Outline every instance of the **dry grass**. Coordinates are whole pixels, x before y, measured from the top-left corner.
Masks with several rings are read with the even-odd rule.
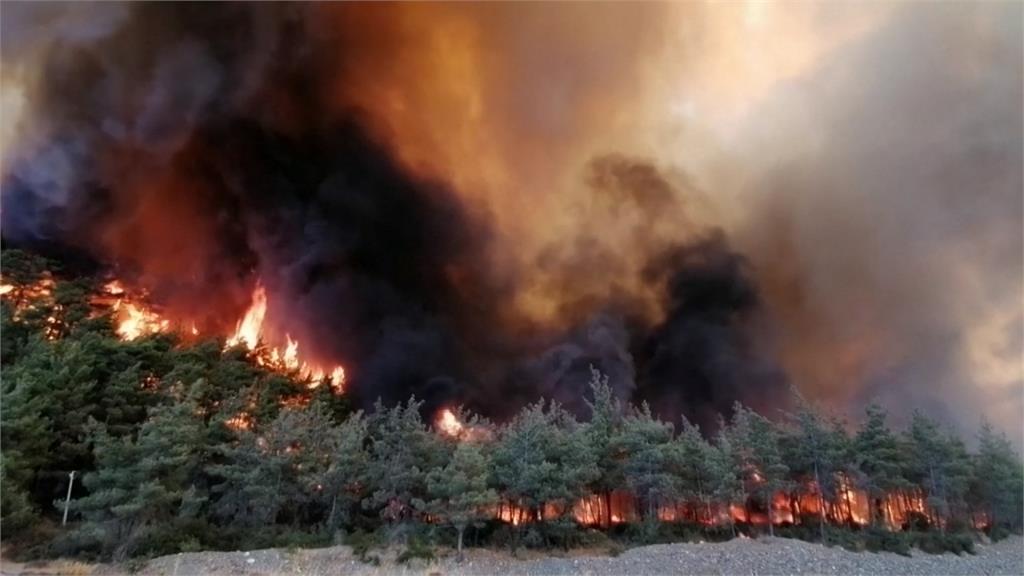
[[[54,561],[30,562],[20,566],[11,573],[23,576],[54,576],[58,575],[63,576],[87,576],[92,574],[96,565],[78,561],[64,560],[56,560]],[[7,565],[4,570],[8,569]]]

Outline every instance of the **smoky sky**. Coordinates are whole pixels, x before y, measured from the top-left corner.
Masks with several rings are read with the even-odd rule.
[[[783,404],[788,385],[850,413],[879,398],[899,417],[915,406],[968,429],[985,413],[1006,427],[1021,404],[1021,211],[1021,47],[1020,5],[889,6],[854,34],[842,30],[844,6],[795,6],[764,29],[765,53],[798,49],[782,24],[803,21],[826,37],[847,38],[791,69],[731,73],[744,37],[760,20],[740,7],[536,5],[517,10],[479,5],[241,4],[6,4],[2,5],[4,78],[20,89],[23,106],[4,145],[2,229],[5,243],[91,256],[127,280],[145,287],[171,313],[195,319],[205,332],[228,332],[247,305],[257,278],[268,290],[272,337],[294,336],[314,361],[344,363],[352,392],[361,403],[424,396],[430,408],[457,401],[499,418],[543,394],[583,413],[590,364],[607,373],[621,398],[645,399],[664,418],[683,414],[707,424],[738,399],[768,413]]]
[[[1024,408],[1021,346],[1024,245],[1024,174],[1021,5],[942,5],[903,6],[881,25],[797,77],[780,84],[753,113],[743,145],[744,193],[756,215],[738,243],[756,267],[769,309],[786,324],[779,336],[785,365],[804,390],[853,409],[878,399],[900,420],[919,408],[969,433],[983,417],[997,421],[1019,438],[1019,417]]]

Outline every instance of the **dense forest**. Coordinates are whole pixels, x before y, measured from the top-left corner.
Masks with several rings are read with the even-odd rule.
[[[374,544],[401,543],[413,555],[429,554],[432,546],[566,547],[597,544],[615,546],[689,538],[710,539],[776,534],[859,548],[902,550],[913,544],[929,550],[969,550],[978,532],[994,537],[1022,529],[1024,469],[1011,441],[984,422],[970,443],[924,414],[915,413],[904,431],[890,428],[885,410],[872,404],[858,423],[846,423],[798,397],[793,412],[761,415],[737,404],[712,434],[686,421],[660,422],[646,405],[634,406],[615,399],[606,376],[593,369],[589,416],[581,421],[558,405],[540,400],[499,425],[454,406],[440,414],[424,414],[418,400],[358,412],[334,386],[311,386],[308,375],[258,365],[244,346],[226,346],[224,339],[183,338],[172,330],[126,339],[117,332],[111,311],[95,304],[102,279],[62,272],[57,263],[15,249],[2,254],[2,537],[23,556],[73,556],[119,560],[185,551],[349,543],[366,556]]]

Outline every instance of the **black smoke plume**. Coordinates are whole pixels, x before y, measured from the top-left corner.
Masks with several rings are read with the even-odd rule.
[[[344,50],[365,38],[365,32],[341,28],[328,33],[309,22],[316,17],[306,5],[115,4],[90,15],[78,13],[68,26],[47,26],[52,15],[31,6],[4,6],[5,54],[32,53],[39,63],[28,124],[20,125],[17,150],[3,176],[3,234],[8,244],[88,253],[123,276],[144,285],[171,310],[199,319],[204,330],[226,330],[241,315],[257,277],[268,289],[273,331],[296,337],[313,358],[345,364],[349,391],[365,406],[380,397],[390,404],[414,394],[428,400],[428,410],[460,400],[487,414],[501,416],[543,395],[582,413],[591,364],[609,374],[620,397],[650,400],[664,417],[686,413],[706,423],[736,400],[761,402],[779,392],[784,379],[773,363],[754,349],[750,324],[759,311],[757,289],[742,257],[732,251],[722,233],[699,230],[687,221],[675,186],[651,164],[616,155],[596,159],[584,180],[602,209],[631,221],[627,250],[587,233],[563,239],[536,267],[558,269],[558,282],[573,294],[581,274],[596,291],[580,291],[563,306],[564,322],[542,326],[516,316],[510,302],[519,283],[493,254],[491,214],[466,202],[444,181],[415,172],[395,155],[386,124],[331,91],[338,81],[329,71],[359,67]],[[662,231],[685,226],[689,240],[668,239]]]

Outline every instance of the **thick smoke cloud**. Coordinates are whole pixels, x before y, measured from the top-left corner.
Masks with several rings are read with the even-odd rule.
[[[781,83],[752,110],[737,153],[743,162],[737,194],[750,200],[751,219],[738,234],[738,243],[757,268],[767,305],[785,327],[778,340],[784,363],[795,381],[812,395],[852,409],[878,398],[900,419],[919,408],[969,432],[984,415],[1019,435],[1024,402],[1022,354],[1024,263],[1024,174],[1022,136],[1024,91],[1021,5],[949,5],[900,8],[859,40],[843,46],[791,81]]]
[[[90,254],[147,287],[176,314],[199,319],[204,330],[223,331],[240,315],[257,276],[268,288],[275,337],[291,334],[316,360],[345,362],[356,396],[394,400],[416,391],[435,404],[457,398],[498,417],[543,393],[581,411],[591,363],[609,373],[620,395],[649,399],[665,417],[682,412],[706,422],[737,399],[769,412],[782,403],[787,384],[849,412],[878,397],[899,417],[918,406],[968,429],[984,413],[1010,429],[1022,409],[1022,280],[1021,7],[1017,5],[727,5],[239,4],[25,5],[7,2],[3,9],[3,240]]]
[[[362,112],[329,108],[317,96],[324,93],[321,49],[304,39],[306,14],[287,7],[139,5],[123,25],[89,46],[52,44],[44,59],[35,114],[47,123],[36,136],[42,144],[16,158],[5,180],[4,237],[30,245],[46,240],[85,249],[144,284],[175,313],[198,319],[201,329],[225,332],[244,309],[256,277],[270,292],[270,322],[278,339],[287,333],[303,342],[308,356],[346,363],[355,392],[369,402],[378,395],[393,403],[413,393],[437,401],[454,396],[453,383],[467,380],[457,346],[478,329],[469,310],[487,316],[495,285],[486,285],[487,216],[470,216],[445,185],[420,179],[401,167],[381,141],[371,135]],[[66,167],[59,181],[45,179],[55,167]]]

